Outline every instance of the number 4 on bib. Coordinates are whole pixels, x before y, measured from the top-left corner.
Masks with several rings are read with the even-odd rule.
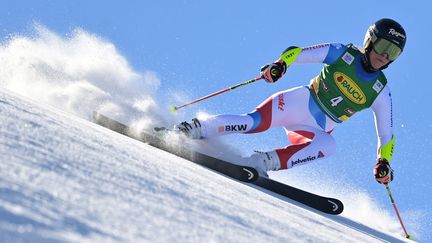
[[[333,98],[330,100],[331,102],[332,107],[336,107],[343,99],[343,98],[342,96],[338,96],[338,97]]]

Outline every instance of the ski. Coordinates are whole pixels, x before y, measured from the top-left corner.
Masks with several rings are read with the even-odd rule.
[[[218,172],[241,181],[251,183],[257,180],[258,176],[258,172],[254,168],[245,166],[237,165],[191,150],[180,144],[176,144],[176,146],[171,145],[164,140],[161,136],[142,131],[138,134],[130,132],[130,128],[126,125],[112,119],[97,112],[93,112],[93,118],[95,123],[121,134],[148,144],[152,146],[180,157]]]
[[[138,134],[130,132],[130,127],[94,111],[93,116],[95,122],[100,125],[121,134],[148,144],[152,146],[170,153],[228,176],[235,179],[253,184],[261,188],[284,197],[290,199],[324,213],[336,215],[342,213],[344,206],[340,200],[333,198],[325,197],[296,188],[265,177],[260,177],[255,169],[251,167],[236,165],[226,161],[222,160],[197,152],[190,150],[181,144],[171,145],[166,142],[161,136],[142,131]]]
[[[334,198],[325,197],[296,188],[264,177],[259,177],[257,181],[254,182],[254,184],[260,187],[293,200],[317,210],[324,213],[336,215],[342,213],[344,207],[343,203],[339,200]]]

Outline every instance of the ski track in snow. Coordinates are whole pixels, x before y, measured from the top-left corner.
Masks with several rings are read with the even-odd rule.
[[[116,242],[120,241],[137,242],[203,242],[243,242],[252,240],[256,242],[317,242],[395,242],[404,240],[371,229],[341,216],[326,216],[250,186],[230,179],[172,155],[112,132],[87,121],[48,106],[39,106],[28,100],[11,94],[4,90],[0,90],[0,151],[1,155],[0,172],[0,242]]]

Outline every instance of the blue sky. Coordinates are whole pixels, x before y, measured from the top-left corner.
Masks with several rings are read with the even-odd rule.
[[[429,17],[430,3],[426,1],[407,2],[383,1],[363,1],[350,5],[345,1],[304,1],[300,4],[294,4],[287,1],[136,1],[9,1],[0,8],[0,37],[2,42],[15,34],[31,34],[34,22],[39,23],[61,35],[68,35],[77,27],[108,40],[125,56],[131,66],[138,71],[151,70],[157,73],[161,81],[157,98],[164,108],[177,101],[169,95],[180,90],[187,98],[194,99],[259,75],[259,67],[276,59],[285,48],[292,45],[303,46],[327,42],[336,42],[362,44],[365,32],[371,23],[383,17],[394,18],[404,26],[407,32],[407,45],[401,57],[386,70],[393,98],[396,145],[394,158],[392,164],[396,172],[393,192],[401,212],[421,211],[428,212],[432,210],[430,195],[432,191],[431,167],[432,129],[429,96],[430,44],[432,40]],[[375,154],[376,139],[372,113],[368,111],[359,114],[349,121],[336,128],[334,133],[338,146],[337,155],[298,171],[315,170],[343,177],[352,185],[362,188],[391,210],[385,190],[374,181],[371,175]],[[227,93],[178,112],[178,120],[193,118],[200,110],[211,114],[226,113],[244,113],[250,111],[268,96],[280,90],[306,84],[321,70],[322,64],[292,66],[282,81],[272,85],[260,82]],[[232,136],[228,139],[245,153],[251,153],[254,149],[263,150],[286,145],[286,139],[282,130],[275,129],[264,134],[245,136]],[[423,224],[431,228],[430,215]]]

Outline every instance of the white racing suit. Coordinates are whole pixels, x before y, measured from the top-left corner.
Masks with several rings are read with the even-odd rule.
[[[279,160],[279,165],[275,169],[287,169],[297,166],[306,164],[328,156],[335,152],[336,146],[335,141],[331,134],[336,125],[342,121],[333,119],[327,114],[323,110],[312,97],[311,89],[307,86],[301,86],[282,91],[273,95],[260,104],[255,110],[250,113],[238,115],[231,115],[227,114],[212,116],[205,119],[200,119],[201,127],[201,137],[205,138],[236,133],[258,133],[274,127],[283,127],[290,143],[288,146],[274,150]],[[390,162],[393,150],[392,111],[391,96],[389,86],[385,85],[370,107],[374,113],[378,139],[378,157],[386,157]],[[324,63],[331,66],[344,52],[341,44],[322,44],[304,48],[293,64],[308,63]]]

